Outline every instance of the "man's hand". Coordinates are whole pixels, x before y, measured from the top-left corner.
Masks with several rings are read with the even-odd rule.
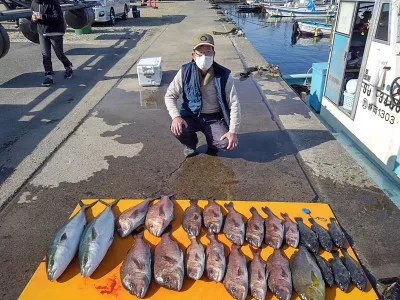
[[[32,21],[36,21],[41,19],[41,14],[37,12],[33,12],[32,17]]]
[[[183,126],[187,127],[188,125],[187,123],[182,117],[178,116],[179,117],[175,117],[172,121],[171,130],[174,135],[178,136],[182,134],[182,130]]]
[[[228,143],[227,150],[232,150],[238,146],[238,135],[234,133],[228,132],[222,136],[220,140],[227,139],[228,139]]]

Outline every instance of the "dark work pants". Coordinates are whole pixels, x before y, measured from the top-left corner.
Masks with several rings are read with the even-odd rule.
[[[54,73],[53,72],[51,57],[51,45],[53,48],[55,53],[58,58],[63,64],[65,68],[71,67],[72,64],[65,55],[63,49],[63,35],[53,36],[44,36],[39,33],[39,40],[42,54],[43,58],[43,63],[46,75],[50,75]]]
[[[215,114],[201,114],[198,118],[190,117],[181,117],[186,121],[188,125],[187,127],[183,126],[182,133],[180,136],[176,136],[179,141],[184,145],[192,149],[196,149],[198,138],[196,132],[201,132],[205,135],[208,146],[208,148],[213,150],[222,149],[226,149],[228,145],[228,139],[219,140],[223,135],[228,132],[228,128],[226,123],[224,120],[222,113],[217,113]]]

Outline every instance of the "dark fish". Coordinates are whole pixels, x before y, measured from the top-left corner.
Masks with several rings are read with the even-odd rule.
[[[185,211],[183,215],[182,225],[184,230],[188,233],[189,236],[198,236],[200,233],[202,225],[202,220],[201,209],[197,204],[197,200],[190,199],[190,205]]]
[[[206,228],[210,231],[214,233],[219,233],[221,230],[223,221],[223,217],[220,206],[216,203],[214,199],[210,198],[209,200],[208,198],[208,204],[204,207],[203,214],[204,224]]]
[[[235,210],[234,207],[233,202],[231,202],[227,204],[225,202],[224,206],[228,211],[228,213],[226,217],[223,229],[223,232],[228,239],[233,243],[240,246],[244,243],[245,230],[245,226],[243,220],[242,215]]]
[[[387,287],[383,293],[382,298],[382,300],[400,300],[400,281],[398,281],[391,284],[388,288]]]
[[[309,250],[313,253],[318,254],[319,250],[319,244],[317,235],[308,227],[303,223],[303,219],[301,218],[295,218],[295,220],[298,224],[298,226],[300,234],[300,243],[304,244],[307,248]]]
[[[206,237],[210,240],[210,244],[207,246],[206,253],[206,269],[207,277],[211,280],[218,282],[222,281],[224,277],[226,268],[226,260],[224,252],[224,248],[223,244],[219,242],[216,238],[212,232],[208,232]]]
[[[152,235],[159,237],[163,233],[165,229],[171,222],[174,218],[174,203],[171,198],[174,195],[171,193],[167,195],[162,195],[160,200],[155,204],[150,207],[146,216],[145,223],[146,227]]]
[[[123,238],[127,236],[132,233],[135,229],[144,224],[147,212],[148,212],[151,202],[156,199],[150,198],[143,201],[143,202],[128,209],[121,213],[118,218],[116,224],[116,229],[118,234]]]
[[[183,253],[180,248],[177,242],[170,237],[170,231],[163,233],[160,243],[155,247],[154,258],[154,277],[156,282],[160,285],[168,289],[179,291],[182,287],[184,278],[184,262]]]
[[[196,240],[198,239],[194,236],[189,236],[191,241],[191,245],[186,249],[185,264],[187,277],[197,280],[201,278],[203,274],[205,267],[205,251],[203,245]]]
[[[250,248],[253,254],[253,258],[250,264],[249,269],[250,293],[253,298],[257,300],[264,300],[266,296],[267,292],[267,281],[266,264],[260,256],[261,249],[255,249],[251,247]]]
[[[344,248],[345,240],[345,236],[340,228],[336,223],[336,222],[335,218],[330,218],[331,223],[328,223],[328,231],[335,245],[340,248]]]
[[[360,265],[354,260],[350,256],[345,248],[342,248],[341,251],[343,255],[343,262],[345,266],[350,273],[352,282],[356,285],[359,290],[365,291],[367,283],[367,279]]]
[[[257,248],[260,248],[262,244],[264,237],[264,219],[262,218],[254,207],[250,207],[250,212],[252,213],[252,217],[247,221],[246,236],[246,241],[253,246]]]
[[[331,238],[328,232],[321,226],[317,223],[316,222],[313,218],[309,218],[309,222],[313,225],[311,225],[311,229],[315,232],[318,238],[319,242],[323,249],[329,252],[331,252],[332,251],[333,243]]]
[[[132,248],[128,252],[122,264],[120,271],[120,275],[122,284],[130,293],[138,298],[143,298],[146,294],[149,286],[151,282],[151,250],[150,245],[143,240],[143,231],[142,231],[134,235],[135,242]]]
[[[287,213],[281,213],[281,215],[284,219],[284,225],[285,243],[294,248],[297,248],[300,240],[300,236],[298,228],[296,223],[293,222],[290,218]]]
[[[343,264],[341,260],[337,251],[333,250],[332,252],[333,258],[329,259],[329,262],[331,266],[334,276],[335,281],[339,288],[343,291],[347,291],[351,280],[351,276],[349,272]]]
[[[334,283],[334,276],[331,268],[328,264],[320,255],[316,254],[314,254],[314,256],[319,267],[326,283],[329,287],[332,287]]]
[[[290,300],[292,293],[292,284],[291,271],[289,265],[289,261],[284,257],[279,249],[275,249],[272,255],[270,255],[267,261],[268,283],[269,288],[276,297],[280,300]]]
[[[282,222],[282,220],[275,216],[272,212],[268,207],[263,207],[262,209],[268,216],[269,217],[265,219],[265,241],[267,245],[269,245],[275,249],[279,249],[282,245],[284,236],[284,225]]]
[[[226,289],[231,296],[235,299],[241,300],[245,300],[247,296],[248,292],[248,283],[249,279],[248,276],[248,272],[246,263],[246,259],[244,255],[239,252],[240,246],[232,243],[226,274],[223,282]]]
[[[293,284],[294,288],[301,299],[306,300],[321,300],[325,299],[325,284],[320,270],[317,265],[313,256],[309,252],[303,244],[292,258],[290,264],[292,276]]]

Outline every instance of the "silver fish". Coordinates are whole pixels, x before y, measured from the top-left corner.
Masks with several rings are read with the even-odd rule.
[[[53,236],[47,251],[46,260],[46,270],[47,276],[50,281],[56,280],[63,273],[74,257],[78,249],[80,239],[84,230],[84,226],[86,225],[87,221],[85,214],[85,210],[91,207],[97,203],[97,201],[89,205],[86,205],[81,202],[79,202],[81,209],[67,222],[61,227],[57,231]]]
[[[145,200],[139,204],[132,207],[126,210],[120,214],[117,220],[116,227],[117,233],[123,238],[131,234],[135,229],[144,224],[147,212],[148,212],[151,202],[158,198],[150,198]]]
[[[248,292],[248,272],[246,263],[246,259],[244,255],[239,252],[240,246],[235,244],[232,244],[230,253],[228,263],[226,274],[223,282],[226,289],[233,298],[240,300],[245,300],[247,296]]]
[[[142,231],[134,235],[135,242],[132,248],[128,252],[122,264],[120,271],[120,275],[122,284],[130,293],[138,298],[143,298],[146,294],[151,281],[152,272],[151,267],[151,249],[149,244],[144,241],[143,236],[143,231]]]
[[[253,246],[257,248],[260,248],[264,239],[264,219],[262,218],[254,207],[250,207],[250,212],[252,213],[252,217],[247,221],[246,236],[246,241]]]
[[[190,205],[185,211],[183,215],[182,222],[182,226],[183,228],[188,234],[190,236],[192,235],[197,236],[200,234],[202,225],[202,220],[201,209],[197,204],[197,200],[191,199],[190,201]]]
[[[207,229],[212,232],[216,234],[220,232],[222,227],[223,221],[223,217],[220,206],[216,203],[214,199],[210,198],[208,200],[208,204],[204,207],[203,214],[204,224]]]
[[[179,291],[182,287],[184,278],[184,262],[183,253],[178,244],[175,240],[171,238],[169,230],[163,234],[160,243],[155,247],[154,260],[154,277],[156,282],[160,285],[168,289]]]
[[[250,290],[251,296],[257,300],[264,300],[266,296],[267,292],[267,281],[266,264],[260,256],[261,249],[255,249],[251,247],[250,248],[253,254],[253,258],[250,264],[249,268],[249,272]]]
[[[287,213],[281,213],[281,215],[284,219],[285,243],[294,248],[297,248],[300,240],[300,234],[298,229],[297,224],[292,221]]]
[[[343,264],[339,256],[338,252],[334,250],[335,251],[332,251],[333,258],[329,259],[329,262],[331,266],[334,276],[335,281],[338,287],[343,291],[347,291],[350,284],[351,278],[351,276],[349,272]]]
[[[357,262],[352,259],[345,248],[342,248],[341,251],[343,255],[343,260],[344,264],[349,272],[350,272],[352,282],[356,285],[359,290],[365,291],[367,283],[367,278],[363,271],[361,267]]]
[[[233,243],[237,245],[241,245],[244,243],[245,231],[245,227],[243,219],[241,214],[237,212],[234,208],[233,202],[231,202],[227,204],[226,203],[224,204],[225,208],[229,211],[226,217],[223,229],[223,232],[228,239]]]
[[[269,288],[276,297],[280,300],[290,300],[292,293],[292,284],[291,271],[289,265],[289,261],[284,257],[279,249],[275,249],[272,255],[270,255],[267,261],[268,283]]]
[[[325,299],[325,284],[321,272],[316,263],[313,256],[309,253],[305,246],[302,245],[297,253],[295,253],[293,258],[290,263],[291,270],[294,289],[295,289],[301,299],[306,300],[321,300]]]
[[[328,231],[335,245],[339,248],[344,248],[345,240],[345,236],[340,228],[336,223],[336,222],[335,218],[330,218],[331,223],[328,223]]]
[[[315,232],[318,238],[320,244],[323,249],[329,252],[331,252],[332,251],[333,243],[331,238],[328,232],[312,218],[309,218],[309,222],[313,225],[311,225],[311,229]]]
[[[173,195],[171,192],[170,194],[161,196],[161,200],[151,206],[146,216],[145,225],[151,234],[158,237],[161,236],[165,229],[171,222],[174,218],[174,203],[171,198]]]
[[[109,204],[99,200],[101,202],[107,207],[102,212],[88,224],[85,229],[81,238],[79,246],[79,262],[81,275],[85,278],[91,276],[103,259],[112,243],[114,239],[115,216],[110,208],[119,201],[117,200]]]
[[[226,268],[226,260],[224,252],[224,245],[217,240],[213,233],[208,232],[206,237],[210,240],[210,244],[206,247],[206,271],[207,277],[211,280],[218,282],[222,281],[224,277]]]
[[[273,214],[271,210],[267,207],[263,207],[262,209],[268,216],[269,217],[265,219],[265,241],[267,245],[269,245],[275,249],[279,249],[282,245],[284,236],[284,226],[281,219],[280,219]]]
[[[205,266],[205,252],[204,248],[202,244],[198,242],[196,236],[189,236],[190,241],[191,239],[191,244],[186,250],[185,263],[187,276],[192,279],[197,280],[201,278],[204,272]]]

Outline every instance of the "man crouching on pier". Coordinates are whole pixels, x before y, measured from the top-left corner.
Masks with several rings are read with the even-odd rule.
[[[182,66],[169,86],[165,98],[165,104],[172,119],[171,130],[178,140],[185,146],[184,151],[185,158],[197,155],[196,148],[198,141],[196,132],[200,131],[205,135],[208,146],[208,152],[215,153],[219,149],[232,150],[238,146],[238,133],[240,122],[240,107],[233,79],[230,74],[230,70],[214,62],[215,51],[213,37],[208,34],[201,34],[193,38],[192,62]],[[177,106],[177,101],[182,94],[183,101],[180,111]]]

